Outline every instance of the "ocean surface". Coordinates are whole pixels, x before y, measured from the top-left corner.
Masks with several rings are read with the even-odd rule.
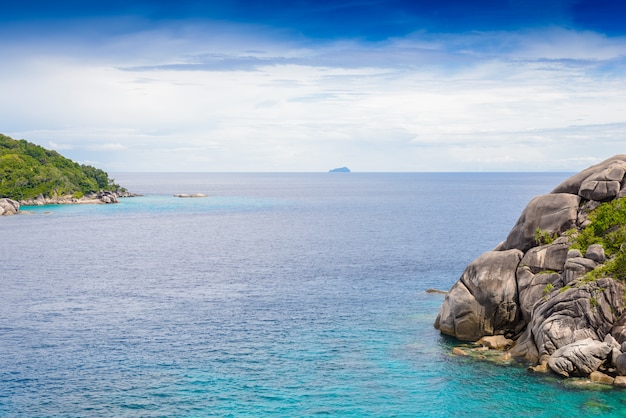
[[[425,292],[428,288],[449,289],[469,262],[504,239],[530,198],[548,192],[569,175],[565,173],[445,173],[184,174],[116,174],[116,181],[144,197],[123,199],[119,205],[84,205],[25,208],[29,214],[0,218],[0,416],[69,417],[116,416],[205,416],[496,417],[626,416],[626,391],[581,388],[553,376],[528,373],[523,363],[506,366],[451,355],[455,341],[441,336],[432,326],[444,296]],[[182,199],[171,196],[175,193],[207,193],[208,198]]]

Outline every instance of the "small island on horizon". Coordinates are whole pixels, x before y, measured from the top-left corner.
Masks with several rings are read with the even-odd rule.
[[[334,173],[348,173],[352,171],[347,167],[342,167],[336,168],[329,170],[329,172]]]

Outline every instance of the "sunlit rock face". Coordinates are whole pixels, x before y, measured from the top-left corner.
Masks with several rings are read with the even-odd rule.
[[[606,366],[615,376],[618,364],[626,372],[626,316],[625,312],[626,288],[623,282],[607,277],[589,279],[587,273],[610,262],[601,244],[589,245],[584,253],[571,247],[575,235],[590,223],[588,213],[602,203],[626,196],[626,155],[618,155],[580,172],[564,181],[549,194],[536,197],[530,201],[506,238],[494,251],[486,252],[471,263],[447,294],[434,325],[443,333],[465,341],[476,341],[486,336],[502,335],[515,340],[515,344],[509,351],[512,355],[523,357],[563,376],[587,376]]]
[[[5,198],[0,198],[0,216],[4,215],[7,216],[14,215],[18,213],[20,207],[19,203],[13,200]]]

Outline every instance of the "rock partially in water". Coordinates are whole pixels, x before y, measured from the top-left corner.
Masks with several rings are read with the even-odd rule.
[[[435,327],[445,334],[451,335],[466,341],[475,341],[487,335],[506,334],[515,334],[519,317],[517,287],[515,273],[522,256],[522,252],[516,249],[507,251],[491,251],[482,255],[468,266],[460,278],[447,294],[435,323]]]
[[[597,383],[609,385],[613,385],[615,378],[608,375],[599,371],[595,371],[590,373],[589,378],[593,383]]]
[[[603,364],[611,350],[608,344],[590,338],[586,338],[564,346],[555,351],[550,357],[548,361],[548,365],[552,371],[564,377],[575,376],[588,376],[599,368]]]
[[[563,376],[587,376],[600,368],[607,378],[596,373],[593,378],[603,383],[617,375],[626,375],[626,288],[624,281],[602,276],[608,270],[591,271],[605,265],[610,268],[616,250],[605,253],[605,248],[600,244],[582,245],[583,251],[571,247],[582,230],[594,222],[591,212],[605,202],[626,196],[626,155],[617,155],[571,177],[556,187],[552,193],[531,200],[506,238],[496,249],[480,256],[469,265],[459,280],[452,286],[441,307],[435,325],[441,332],[465,341],[475,341],[486,336],[503,335],[516,341],[509,353],[537,364],[532,370],[551,370]],[[611,233],[624,225],[609,225]]]
[[[16,201],[11,199],[5,198],[0,198],[0,216],[5,215],[3,216],[8,216],[17,214],[21,205]]]
[[[538,362],[550,356],[557,350],[572,343],[589,337],[601,342],[611,332],[612,328],[624,311],[623,303],[624,285],[611,279],[605,278],[576,287],[566,288],[562,291],[553,292],[548,299],[541,299],[536,305],[532,313],[532,319],[513,350],[514,355],[526,357],[529,361]]]
[[[504,350],[510,348],[514,343],[514,341],[505,337],[502,335],[497,335],[493,336],[487,336],[482,338],[476,342],[477,345],[481,345],[490,349],[499,350]]]

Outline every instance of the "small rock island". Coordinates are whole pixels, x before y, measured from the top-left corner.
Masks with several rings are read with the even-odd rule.
[[[626,387],[626,198],[626,155],[617,155],[567,179],[549,194],[536,197],[531,200],[504,241],[493,250],[483,254],[467,266],[460,278],[447,293],[434,325],[442,333],[484,348],[507,350],[503,356],[524,359],[532,365],[528,369],[539,372],[552,372],[564,377],[585,377],[594,382]]]
[[[347,167],[338,167],[340,168],[336,168],[329,170],[329,172],[334,173],[348,173],[352,171]]]

